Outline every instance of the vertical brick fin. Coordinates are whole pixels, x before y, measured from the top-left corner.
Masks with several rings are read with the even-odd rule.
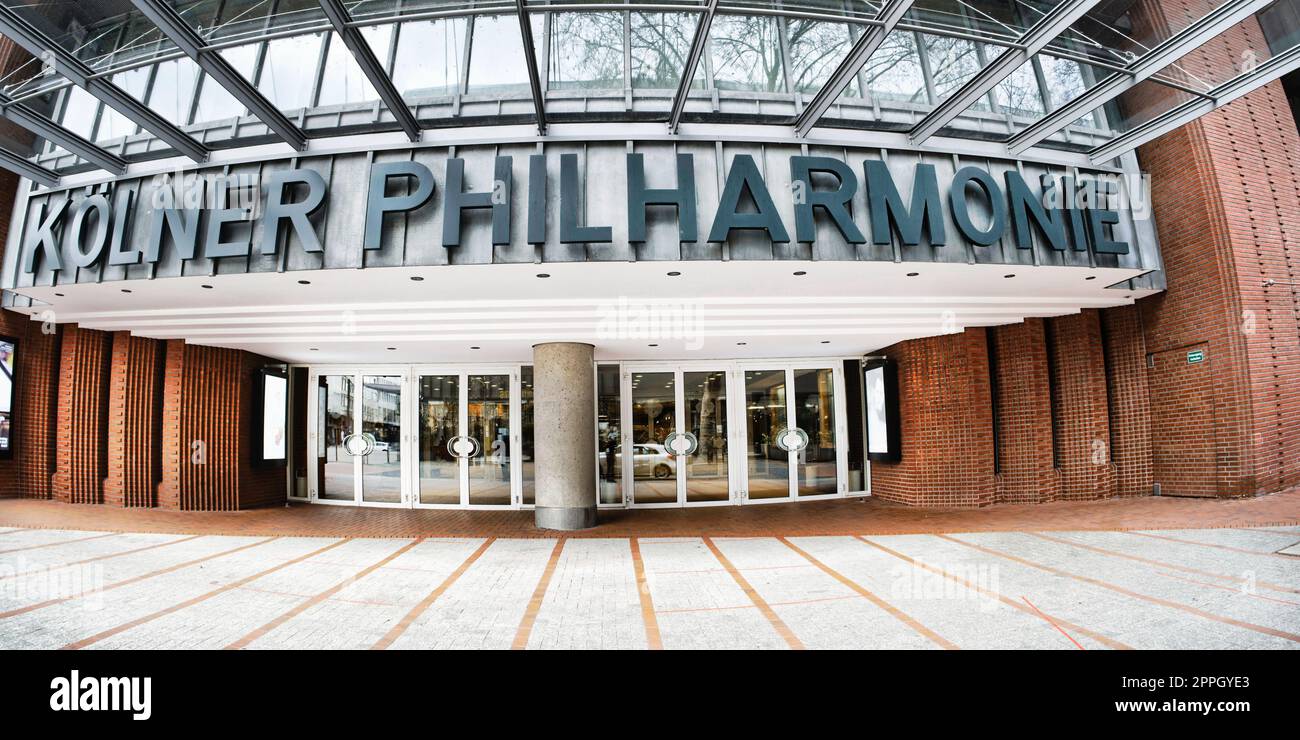
[[[129,332],[116,332],[114,336],[110,382],[108,445],[109,449],[109,476],[105,483],[104,503],[130,507],[151,507],[157,505],[157,488],[161,473],[161,429],[163,350],[161,341],[131,336]]]
[[[1110,308],[1101,312],[1109,393],[1109,414],[1111,459],[1116,471],[1114,496],[1135,496],[1151,494],[1152,490],[1150,397],[1147,384],[1145,361],[1146,352],[1139,308],[1135,305]]]
[[[186,344],[181,340],[167,341],[162,373],[162,408],[161,481],[158,487],[158,506],[185,510],[226,511],[282,503],[285,499],[285,467],[254,468],[251,443],[254,403],[253,370],[271,360],[243,351]]]
[[[107,416],[108,382],[112,337],[109,333],[67,325],[62,342],[59,373],[56,468],[53,478],[53,496],[59,500],[72,503],[103,503],[103,483],[107,473]]]
[[[1273,82],[1221,109],[1138,149],[1139,162],[1151,176],[1152,200],[1169,289],[1164,294],[1141,302],[1146,346],[1156,363],[1149,369],[1154,478],[1164,491],[1201,495],[1239,496],[1273,492],[1300,482],[1300,394],[1293,392],[1300,380],[1300,300],[1289,284],[1300,282],[1300,134],[1280,82]],[[1268,47],[1256,20],[1248,19],[1186,56],[1178,63],[1186,72],[1212,79],[1241,66]],[[1212,0],[1164,0],[1142,3],[1135,28],[1183,25],[1215,4]],[[1187,367],[1185,351],[1201,348],[1206,357],[1201,367]],[[1181,468],[1173,463],[1179,445],[1187,446]],[[1205,427],[1189,428],[1188,414],[1196,415]],[[1160,101],[1133,101],[1146,108]]]
[[[1113,490],[1115,470],[1111,464],[1109,414],[1105,362],[1102,344],[1100,318],[1097,311],[1086,309],[1080,313],[1048,319],[1050,326],[1047,351],[1050,355],[1054,433],[1058,465],[1062,480],[1061,498],[1068,500],[1089,500],[1109,497]]]
[[[961,333],[901,342],[881,351],[898,362],[900,402],[902,457],[899,463],[871,463],[872,493],[883,498],[917,506],[973,508],[993,503],[996,491],[993,470],[993,431],[987,347],[985,328],[972,328]]]
[[[1043,319],[1030,318],[1021,323],[989,329],[997,359],[994,381],[997,385],[997,427],[999,472],[998,479],[998,502],[1037,503],[1056,499],[1060,494],[1060,476],[1053,464],[1053,436],[1049,368]]]

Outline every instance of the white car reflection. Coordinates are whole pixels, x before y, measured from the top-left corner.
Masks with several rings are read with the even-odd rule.
[[[676,462],[663,445],[656,443],[633,444],[633,472],[635,477],[642,478],[652,477],[658,479],[666,479],[676,476]],[[620,466],[622,462],[622,452],[611,455],[607,453],[600,455],[600,468],[602,477],[609,477],[608,468],[612,457],[615,466]]]

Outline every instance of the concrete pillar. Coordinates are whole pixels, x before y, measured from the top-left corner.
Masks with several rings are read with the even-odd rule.
[[[556,342],[535,345],[533,361],[534,387],[535,523],[540,529],[575,530],[596,526],[597,484],[595,473],[595,408],[594,347],[588,344]]]

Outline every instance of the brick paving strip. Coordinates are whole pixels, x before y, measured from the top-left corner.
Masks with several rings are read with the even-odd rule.
[[[438,586],[432,591],[414,607],[386,634],[372,646],[372,650],[384,650],[391,646],[409,627],[424,612],[464,574],[486,551],[496,541],[496,537],[490,537]]]
[[[77,650],[172,613],[180,611],[219,595],[238,588],[257,579],[301,562],[346,543],[349,539],[339,539],[326,546],[245,577],[187,600],[63,646],[63,650]]]
[[[1246,532],[1264,532],[1281,535],[1296,536],[1300,535],[1300,532],[1267,528],[1261,527],[1250,528],[1246,527],[1234,527],[1235,530]]]
[[[566,540],[562,536],[556,543],[551,554],[547,565],[536,587],[522,618],[512,645],[511,650],[523,650],[527,648],[527,644],[537,617],[543,603],[545,595],[555,570]]]
[[[122,533],[113,532],[58,541],[9,549],[5,550],[0,550],[0,554],[5,554],[36,549],[80,542],[108,537],[118,536]]]
[[[751,601],[767,619],[776,631],[785,641],[790,648],[796,650],[804,650],[804,645],[772,608],[757,592],[708,536],[702,538],[704,543]]]
[[[270,537],[259,541],[204,556],[136,576],[104,586],[99,592],[108,591],[172,572],[207,561],[262,545],[280,539],[276,537]],[[81,597],[80,595],[70,595],[28,605],[0,613],[0,620]]]
[[[1059,625],[1035,606],[1028,598],[1022,595],[1022,600],[1030,607],[1041,617],[1064,636],[1080,650],[1086,649],[1079,643],[1067,632]]]
[[[1104,588],[1129,597],[1171,608],[1218,622],[1293,641],[1300,642],[1300,635],[1295,634],[1219,615],[1177,602],[1143,594],[1094,578],[1074,574],[1022,558],[996,549],[967,542],[942,534],[936,534],[935,536],[987,554],[993,555],[1057,575]]]
[[[1234,552],[1241,554],[1268,556],[1294,561],[1292,556],[1284,555],[1274,551],[1266,551],[1254,550],[1213,543],[1209,543],[1179,538],[1166,535],[1159,535],[1146,532],[1129,531],[1124,534],[1151,538]]]
[[[1158,567],[1170,569],[1230,582],[1239,585],[1246,583],[1243,578],[1215,573],[1173,563],[1156,560],[1056,537],[1041,533],[1029,532],[1027,534],[1049,541],[1098,553],[1104,555],[1126,559]],[[1258,587],[1280,592],[1294,594],[1300,594],[1300,590],[1264,581],[1257,581],[1253,584]]]
[[[931,641],[948,650],[958,650],[958,646],[929,629],[913,618],[859,584],[792,543],[783,536],[777,536],[778,540],[821,570],[903,623]]]
[[[346,578],[333,586],[306,599],[261,627],[255,629],[227,645],[222,649],[233,650],[243,649],[254,641],[310,608],[328,599],[349,585],[358,581],[387,564],[406,552],[423,542],[426,538],[418,538],[400,548],[377,562]]]
[[[1040,610],[1025,598],[1025,602],[1031,609],[1008,597],[980,586],[959,575],[953,574],[939,567],[922,562],[861,536],[856,536],[859,540],[887,554],[928,571],[950,579],[984,595],[998,599],[1003,603],[1022,612],[1040,617],[1064,634],[1064,627],[1116,650],[1132,650],[1131,646],[1064,619],[1050,616]],[[1073,642],[1073,638],[1066,634],[1067,638]]]
[[[7,576],[0,576],[0,581],[24,576],[32,573],[44,571],[52,571],[137,553],[184,542],[196,539],[205,535],[191,535],[160,543],[83,559],[56,565],[41,566],[19,573]]]
[[[653,650],[663,650],[662,641],[642,558],[638,538],[632,537],[630,541],[631,554],[643,621],[645,626],[648,649]]]

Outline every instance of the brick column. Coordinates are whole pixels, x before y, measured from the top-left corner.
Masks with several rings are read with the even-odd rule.
[[[163,385],[162,416],[163,420],[162,479],[158,489],[158,506],[186,510],[234,510],[284,502],[286,496],[284,467],[254,468],[252,443],[253,371],[269,360],[243,351],[186,344],[181,340],[169,340],[166,345]]]
[[[1060,476],[1054,465],[1051,394],[1044,319],[1030,318],[1021,323],[987,329],[991,339],[995,389],[998,471],[998,502],[1038,503],[1058,498],[1060,491]]]
[[[1151,441],[1151,419],[1145,362],[1145,348],[1139,307],[1134,305],[1104,309],[1100,312],[1102,324],[1109,394],[1110,457],[1116,473],[1114,496],[1131,496],[1148,495],[1152,492]]]
[[[1155,361],[1149,371],[1152,400],[1151,424],[1155,457],[1154,479],[1166,494],[1239,496],[1270,492],[1300,485],[1300,394],[1300,304],[1292,284],[1300,282],[1300,134],[1280,83],[1275,81],[1225,107],[1138,149],[1139,162],[1151,176],[1152,200],[1169,288],[1165,293],[1140,302],[1147,350]],[[1240,69],[1249,52],[1268,49],[1257,22],[1250,18],[1179,61],[1186,71],[1213,79]],[[1166,0],[1142,3],[1135,19],[1139,28],[1181,24],[1216,5],[1210,0]],[[1189,367],[1185,352],[1193,347],[1204,350],[1205,362]]]
[[[1114,470],[1110,463],[1110,435],[1107,385],[1099,314],[1094,310],[1085,310],[1081,313],[1048,319],[1048,348],[1052,377],[1052,401],[1056,460],[1061,476],[1061,499],[1087,500],[1110,497],[1113,487]]]
[[[59,370],[57,420],[56,428],[57,440],[56,468],[52,483],[54,498],[72,503],[103,503],[103,482],[107,472],[107,408],[109,369],[112,340],[111,334],[69,325],[64,328]]]
[[[880,352],[898,361],[901,427],[901,461],[897,463],[871,463],[872,495],[917,506],[972,508],[993,503],[995,495],[990,387],[985,328],[973,328],[961,333],[907,341],[892,346]]]
[[[162,378],[163,344],[156,340],[131,336],[128,331],[114,332],[110,375],[108,425],[108,477],[105,482],[104,499],[107,504],[131,507],[150,507],[156,505],[156,487],[161,476]]]

